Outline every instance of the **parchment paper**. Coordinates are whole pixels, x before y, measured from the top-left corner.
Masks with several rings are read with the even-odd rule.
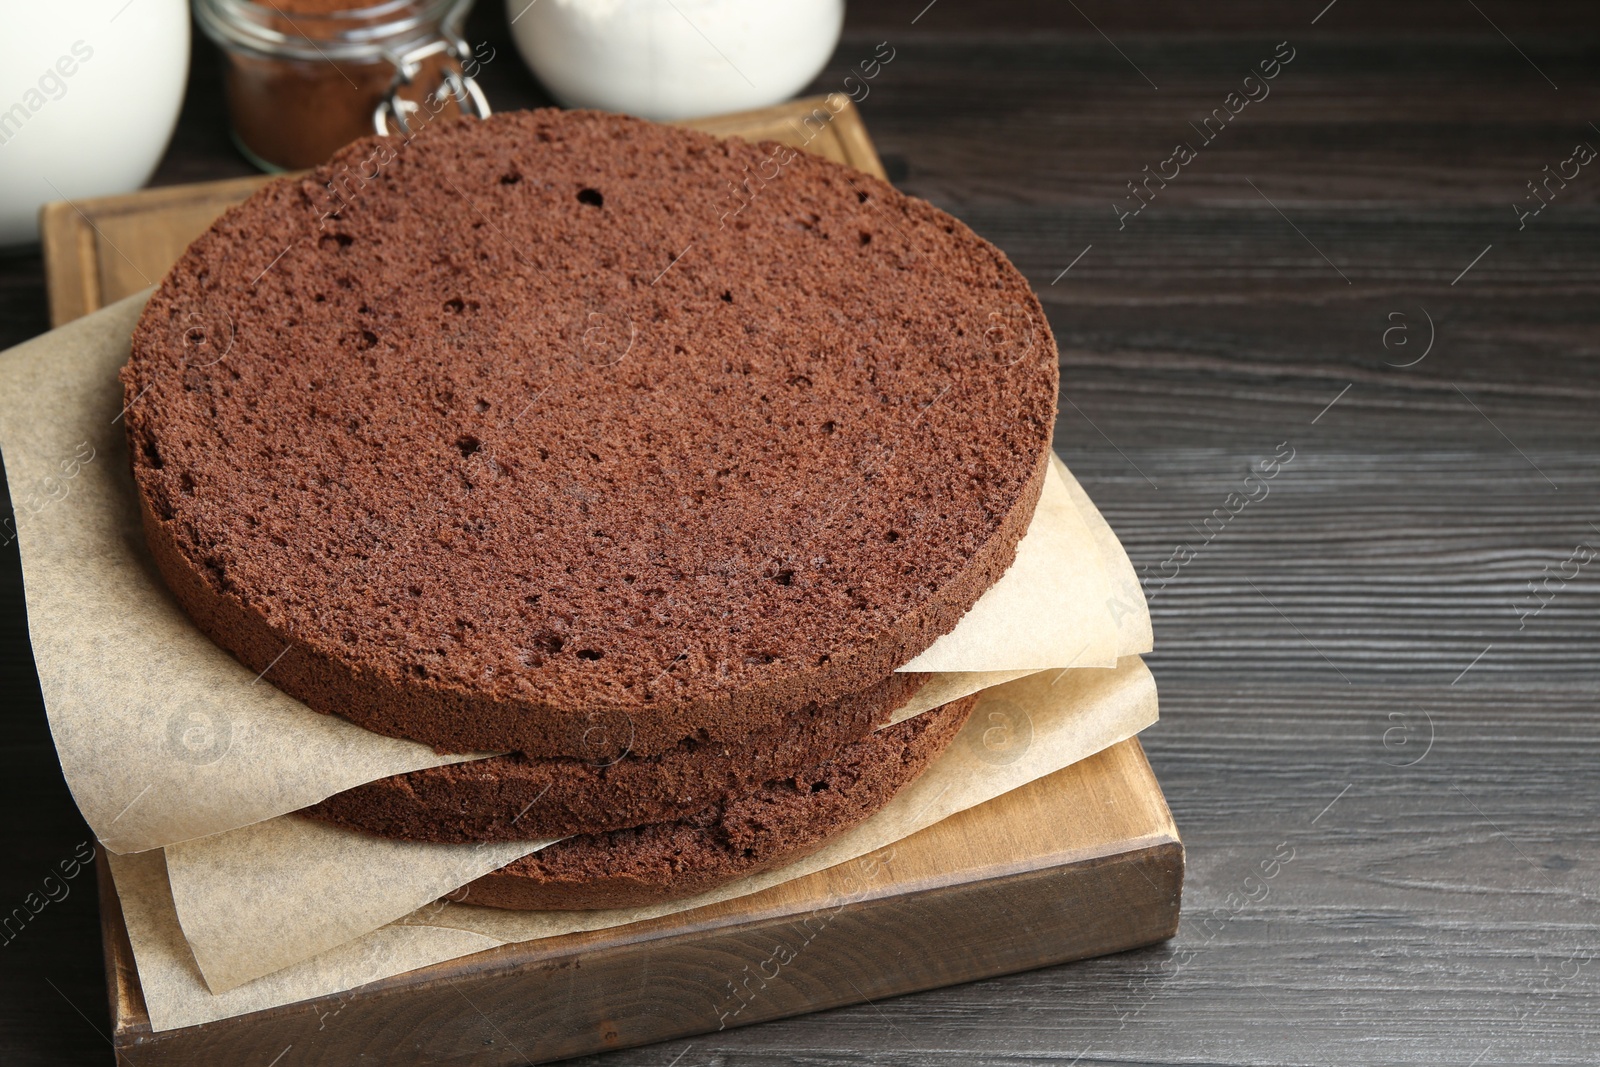
[[[212,991],[221,991],[335,947],[409,913],[468,882],[546,846],[554,840],[452,844],[394,841],[340,828],[290,814],[167,848],[169,881],[177,913],[194,956]]]
[[[176,917],[162,852],[110,857],[153,1028],[158,1031],[220,1019],[352,989],[381,978],[507,943],[625,924],[744,895],[869,854],[957,812],[992,799],[1134,735],[1157,719],[1154,683],[1140,660],[1128,657],[1113,670],[1041,672],[987,691],[969,724],[934,765],[877,814],[818,853],[792,865],[686,901],[649,908],[591,912],[516,912],[436,902],[326,952],[216,995],[208,991]],[[990,746],[991,713],[1026,719],[1032,734],[1016,751],[997,754]],[[242,915],[235,939],[241,945],[257,933]]]
[[[309,709],[256,677],[197,630],[170,597],[150,560],[139,523],[120,417],[123,399],[116,376],[146,295],[141,293],[0,355],[0,443],[17,512],[30,632],[51,728],[67,782],[91,829],[109,850],[130,853],[222,833],[303,808],[342,790],[392,774],[480,757],[438,755],[426,746],[381,736]],[[1135,618],[1115,617],[1117,574],[1134,574],[1115,538],[1069,474],[1051,480],[1013,566],[952,631],[907,667],[955,673],[901,718],[941,702],[1041,667],[1111,666],[1119,652],[1148,651],[1148,616],[1134,579]]]
[[[1077,512],[1089,529],[1099,549],[1099,556],[1109,589],[1109,598],[1104,605],[1118,636],[1118,657],[1148,653],[1153,649],[1153,629],[1148,607],[1138,575],[1119,539],[1081,485],[1058,456],[1052,455],[1052,467],[1064,484]]]
[[[166,848],[166,867],[178,918],[208,987],[218,993],[317,954],[398,919],[424,904],[551,842],[545,841],[452,845],[384,840],[291,814]],[[1032,689],[1021,683],[990,691],[983,701],[991,711],[1013,691],[1036,694],[1045,707],[1076,706],[1083,680],[1061,682],[1062,676],[1085,672],[1065,670],[1039,673]],[[967,685],[982,675],[952,675]],[[242,940],[239,930],[255,931]]]

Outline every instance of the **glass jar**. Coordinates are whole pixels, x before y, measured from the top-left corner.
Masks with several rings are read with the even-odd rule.
[[[245,157],[268,172],[316,166],[353,139],[375,133],[411,133],[436,117],[466,114],[485,117],[490,109],[473,77],[485,57],[475,56],[461,35],[461,26],[473,0],[393,0],[363,7],[346,7],[353,0],[193,0],[198,25],[222,49],[226,62],[225,81],[233,138]]]

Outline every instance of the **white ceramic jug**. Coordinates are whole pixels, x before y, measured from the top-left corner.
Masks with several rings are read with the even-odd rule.
[[[37,212],[42,203],[131,191],[146,183],[164,154],[183,100],[189,62],[190,22],[187,0],[0,0],[0,193],[0,247],[37,241]]]

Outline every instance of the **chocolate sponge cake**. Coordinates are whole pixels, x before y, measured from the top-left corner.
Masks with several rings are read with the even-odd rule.
[[[816,851],[831,839],[876,813],[944,751],[965,723],[978,697],[970,696],[904,721],[845,748],[831,759],[786,780],[774,781],[684,819],[601,834],[579,835],[562,840],[468,884],[456,897],[464,902],[501,908],[582,910],[645,905],[704,892],[736,879],[776,868]]]
[[[993,247],[950,216],[871,177],[773,144],[752,145],[599,113],[540,111],[433,124],[413,141],[358,141],[311,175],[269,184],[193,244],[147,304],[124,373],[128,438],[147,538],[162,576],[201,629],[272,683],[318,710],[449,751],[517,751],[533,757],[584,757],[596,718],[626,717],[632,756],[667,759],[686,744],[746,751],[792,735],[797,710],[883,690],[884,678],[949,630],[1010,564],[1043,484],[1056,402],[1056,354],[1042,310],[1019,272]],[[831,731],[823,753],[848,742],[849,729]]]

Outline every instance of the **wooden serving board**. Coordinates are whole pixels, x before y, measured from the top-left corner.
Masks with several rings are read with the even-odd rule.
[[[116,894],[104,862],[97,865],[114,1042],[120,1062],[152,1067],[261,1063],[282,1067],[333,1067],[376,1062],[390,1067],[465,1062],[481,1067],[549,1061],[691,1035],[1115,952],[1164,940],[1176,933],[1185,856],[1167,806],[1137,739],[1131,739],[1073,766],[952,817],[861,860],[807,876],[750,896],[629,926],[513,944],[420,969],[344,993],[203,1025],[152,1033]]]
[[[278,1067],[379,1062],[393,1066],[468,1061],[483,1065],[540,1062],[685,1036],[1124,950],[1164,940],[1177,931],[1184,852],[1158,784],[1136,739],[941,823],[876,854],[878,875],[864,884],[854,863],[807,876],[756,895],[629,926],[511,945],[407,973],[353,991],[204,1025],[152,1033],[118,899],[105,864],[100,864],[100,899],[114,1044],[120,1060],[148,1067],[270,1062]],[[220,213],[271,179],[262,177],[172,187],[44,207],[41,222],[53,322],[58,325],[157,283],[180,254]],[[881,176],[884,172],[855,107],[837,95],[806,100],[687,124],[714,134],[784,142]]]
[[[225,209],[243,200],[272,177],[264,176],[165,187],[114,196],[46,204],[40,214],[42,249],[49,291],[51,324],[56,327],[158,283],[192,240],[201,234]],[[763,109],[696,120],[682,124],[723,137],[778,141],[885,178],[884,170],[857,110],[846,95],[836,94],[799,100]]]

